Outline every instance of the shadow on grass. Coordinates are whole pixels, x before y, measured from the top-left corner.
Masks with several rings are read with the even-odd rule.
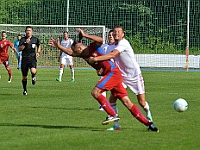
[[[33,108],[40,109],[40,108],[44,109],[42,108],[49,109],[57,109],[70,110],[98,110],[94,108],[89,108],[77,107],[73,108],[59,107],[39,107],[33,106],[35,107],[30,107]]]
[[[34,127],[38,128],[53,129],[66,129],[64,128],[69,129],[78,129],[83,130],[98,131],[105,131],[105,129],[99,128],[90,127],[76,126],[64,126],[48,125],[42,125],[26,124],[21,124],[5,123],[0,123],[0,126],[15,127]]]

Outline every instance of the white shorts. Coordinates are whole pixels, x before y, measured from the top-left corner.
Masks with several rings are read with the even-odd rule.
[[[61,58],[60,63],[66,65],[73,65],[73,59],[74,58],[65,56]]]
[[[123,83],[122,83],[124,87],[124,88],[128,88],[129,87],[131,91],[135,93],[137,95],[146,93],[145,92],[144,81],[142,75],[143,74],[141,74],[137,75],[138,76],[132,78],[130,77],[123,77]]]

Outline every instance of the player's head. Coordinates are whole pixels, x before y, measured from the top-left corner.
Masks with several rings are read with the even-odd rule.
[[[63,34],[64,39],[67,40],[68,38],[68,32],[66,31],[64,31]]]
[[[2,31],[2,39],[6,39],[7,36],[6,31]]]
[[[21,35],[18,35],[17,38],[19,41],[21,39]]]
[[[124,30],[122,26],[118,25],[114,27],[113,32],[113,36],[115,40],[115,41],[119,41],[119,40],[123,39],[124,35]]]
[[[82,51],[86,48],[88,47],[84,45],[80,42],[75,40],[74,39],[73,45],[72,43],[71,48],[74,54],[75,52],[76,56],[81,56]]]
[[[26,35],[27,37],[31,37],[32,36],[33,28],[31,26],[27,26],[25,30]]]
[[[113,31],[114,30],[110,30],[108,34],[108,43],[113,43],[114,42]]]

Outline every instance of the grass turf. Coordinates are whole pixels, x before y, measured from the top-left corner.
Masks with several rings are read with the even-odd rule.
[[[120,119],[122,131],[106,131],[105,129],[112,126],[112,124],[105,126],[100,124],[105,118],[107,113],[98,111],[99,104],[92,97],[90,93],[99,78],[93,70],[81,70],[75,69],[75,83],[71,83],[70,71],[66,69],[63,75],[62,82],[55,82],[58,75],[58,69],[44,69],[38,68],[37,79],[36,85],[32,86],[30,73],[28,81],[28,96],[22,96],[21,72],[13,67],[13,79],[11,83],[7,83],[8,76],[7,72],[4,68],[0,68],[0,76],[1,74],[0,85],[0,149],[5,150],[65,150],[94,150],[98,149],[115,150],[139,150],[143,149],[152,150],[178,150],[199,149],[200,145],[199,141],[200,137],[200,116],[199,85],[200,87],[199,73],[148,71],[142,71],[145,82],[146,94],[146,98],[150,105],[155,125],[159,128],[160,132],[156,133],[148,131],[146,127],[135,119],[119,100],[118,103]],[[176,112],[173,108],[173,102],[180,97],[186,99],[189,105],[188,111],[182,113]],[[129,95],[133,102],[138,105],[135,95],[128,89]]]

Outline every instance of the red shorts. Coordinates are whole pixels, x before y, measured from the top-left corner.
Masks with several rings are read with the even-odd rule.
[[[9,66],[9,58],[7,57],[2,57],[1,55],[0,60],[0,64],[3,63],[5,67]]]
[[[120,70],[117,68],[115,69],[114,69],[110,72],[101,78],[96,85],[99,89],[101,89],[102,93],[104,91],[111,91],[112,95],[115,97],[119,98],[119,99],[123,98],[123,97],[128,95],[126,89],[123,87],[122,82],[122,78]]]

